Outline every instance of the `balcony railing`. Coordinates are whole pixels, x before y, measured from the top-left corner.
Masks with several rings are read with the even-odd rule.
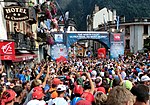
[[[31,37],[27,37],[27,35],[20,33],[14,34],[16,33],[8,33],[8,39],[10,40],[14,40],[15,42],[15,49],[21,49],[32,50],[36,50],[35,39]]]

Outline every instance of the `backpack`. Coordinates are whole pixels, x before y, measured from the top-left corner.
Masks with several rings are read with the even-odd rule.
[[[57,90],[53,90],[53,91],[45,93],[44,101],[49,101],[47,100],[52,99],[51,96],[52,93],[56,91]]]

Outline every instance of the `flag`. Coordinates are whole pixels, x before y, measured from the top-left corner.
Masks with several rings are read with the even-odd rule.
[[[65,20],[68,20],[69,18],[69,12],[68,10],[65,14]]]
[[[116,20],[117,22],[117,30],[119,30],[119,25],[120,19],[119,21],[119,17],[118,15]]]
[[[59,22],[64,23],[64,20],[62,15],[60,16],[58,21],[61,21]]]

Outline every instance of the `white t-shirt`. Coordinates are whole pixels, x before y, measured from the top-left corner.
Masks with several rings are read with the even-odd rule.
[[[58,97],[54,99],[51,99],[49,100],[48,105],[54,105],[52,104],[59,105],[68,105],[68,102],[63,98]]]
[[[34,100],[30,100],[27,104],[28,105],[46,105],[46,102],[43,100],[40,101],[35,99]]]
[[[122,70],[121,74],[123,81],[125,79],[126,75],[127,74],[123,71]]]

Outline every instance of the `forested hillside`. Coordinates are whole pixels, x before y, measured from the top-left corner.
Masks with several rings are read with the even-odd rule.
[[[132,20],[135,17],[150,17],[150,0],[57,0],[58,2],[58,3],[64,12],[67,10],[69,10],[70,14],[70,17],[75,19],[74,20],[76,21],[78,30],[86,30],[86,17],[89,13],[90,15],[94,9],[94,5],[96,4],[101,8],[106,7],[110,9],[116,9],[117,11],[117,15],[124,15],[126,19],[126,21]]]

